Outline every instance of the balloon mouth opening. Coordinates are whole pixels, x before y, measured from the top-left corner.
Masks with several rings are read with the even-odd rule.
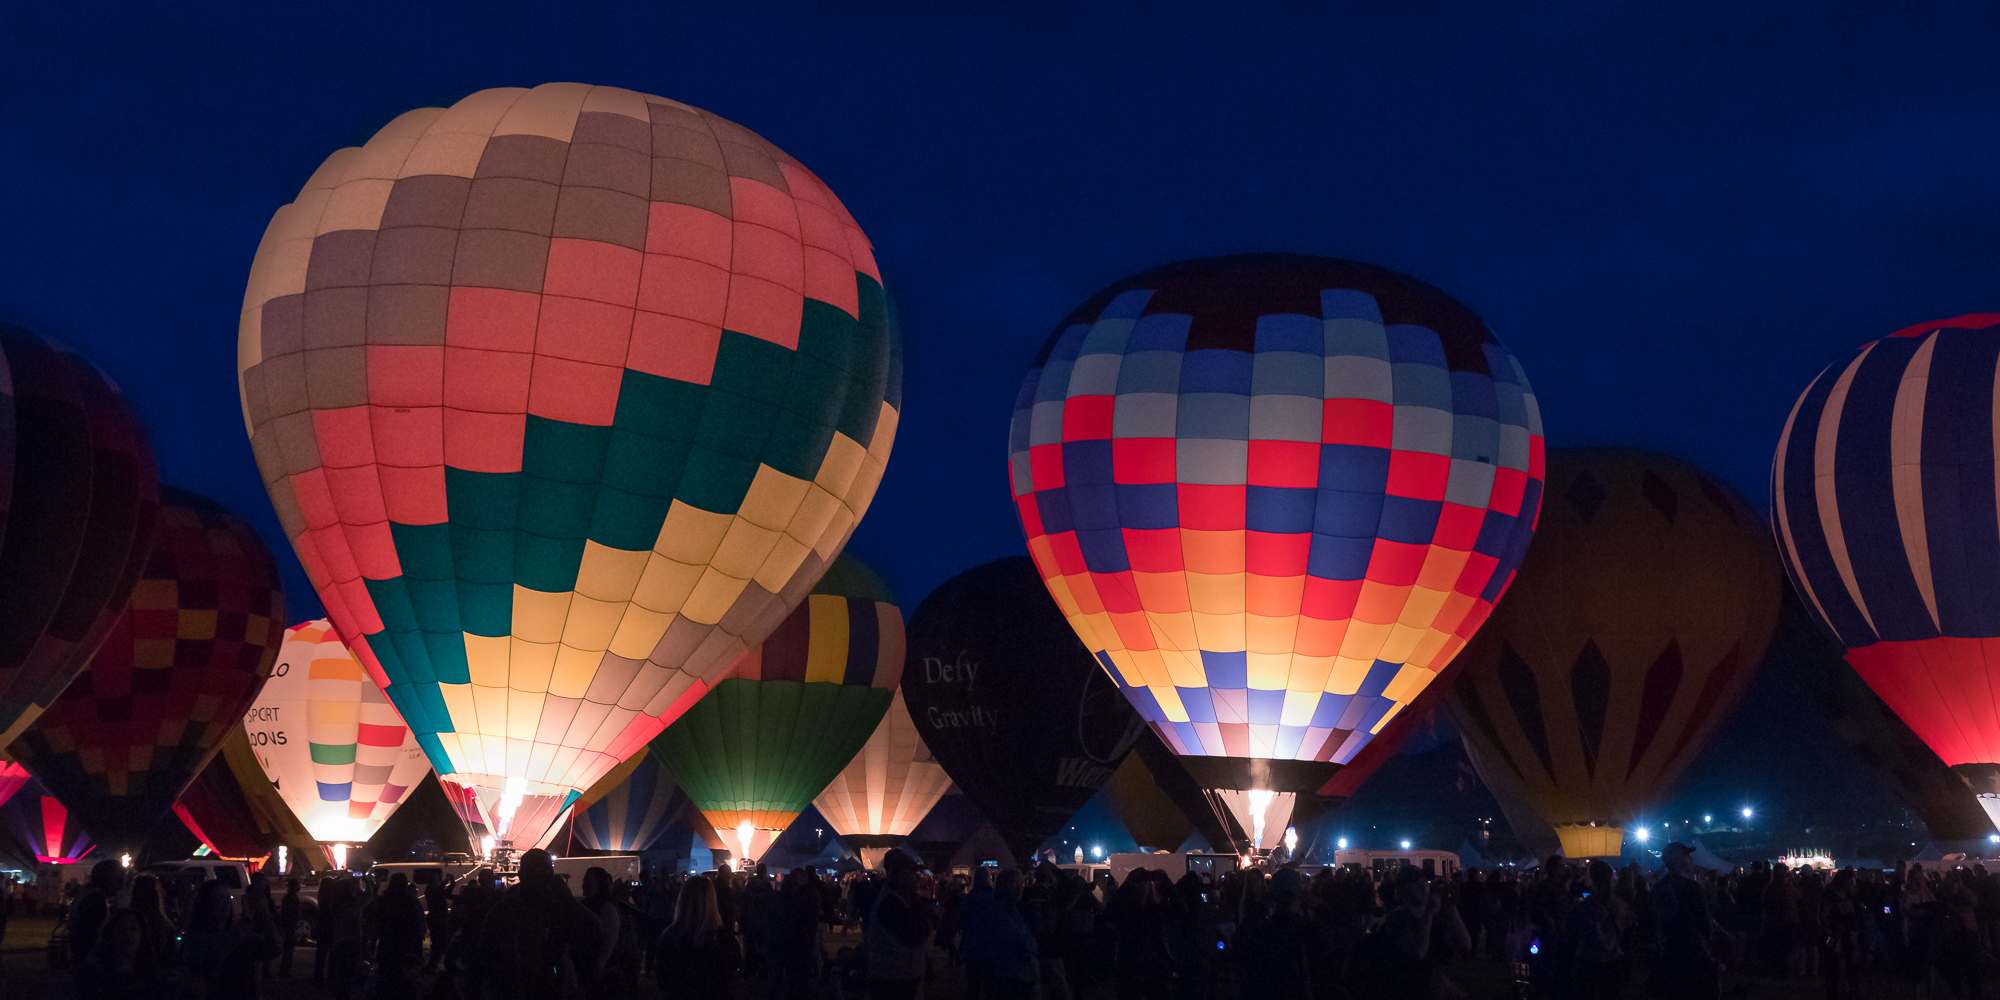
[[[466,828],[471,842],[482,845],[485,856],[494,857],[496,851],[509,855],[540,846],[581,792],[567,785],[529,780],[520,776],[458,773],[438,776],[448,800]]]

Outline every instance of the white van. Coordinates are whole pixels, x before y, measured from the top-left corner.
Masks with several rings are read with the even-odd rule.
[[[1110,854],[1107,860],[1111,876],[1121,885],[1130,873],[1140,868],[1163,871],[1172,879],[1177,881],[1191,871],[1219,878],[1223,874],[1237,869],[1239,858],[1232,854],[1213,854],[1198,852],[1121,853]]]
[[[224,885],[232,898],[239,897],[248,886],[250,874],[247,864],[213,857],[196,857],[180,861],[164,861],[151,863],[140,869],[140,874],[156,875],[162,882],[180,880],[197,887],[204,882],[214,880]],[[282,892],[281,883],[278,892]]]
[[[1334,852],[1334,862],[1336,867],[1368,872],[1372,881],[1380,883],[1404,867],[1421,867],[1428,876],[1448,877],[1457,871],[1460,865],[1458,856],[1455,852],[1432,850],[1379,850],[1343,849]]]

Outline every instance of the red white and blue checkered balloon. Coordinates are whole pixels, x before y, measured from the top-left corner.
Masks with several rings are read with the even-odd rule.
[[[1518,361],[1468,308],[1422,282],[1380,267],[1328,258],[1265,254],[1203,259],[1164,266],[1116,283],[1077,309],[1050,337],[1018,395],[1010,442],[1010,481],[1031,554],[1067,619],[1156,732],[1182,756],[1347,763],[1434,679],[1483,622],[1512,579],[1532,534],[1542,492],[1543,440],[1538,404]]]

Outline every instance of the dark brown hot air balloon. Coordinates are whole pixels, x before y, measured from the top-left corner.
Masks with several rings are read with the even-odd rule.
[[[1671,784],[1737,699],[1772,638],[1783,584],[1774,547],[1757,516],[1737,494],[1701,470],[1674,458],[1634,450],[1574,449],[1549,452],[1547,498],[1535,539],[1509,595],[1463,654],[1448,704],[1483,775],[1497,768],[1516,780],[1539,816],[1554,826],[1568,857],[1616,855],[1622,846],[1622,825],[1636,818]]]
[[[153,547],[127,606],[87,668],[10,748],[11,754],[58,797],[109,850],[136,849],[233,730],[240,730],[242,717],[271,668],[283,634],[283,595],[277,567],[261,539],[246,523],[209,499],[181,490],[164,488]]]
[[[157,473],[147,437],[117,387],[82,357],[18,327],[0,324],[0,609],[0,730],[0,749],[15,741],[84,668],[129,596],[151,542],[158,499]]]
[[[328,858],[311,834],[299,823],[259,765],[242,727],[232,728],[221,749],[175,802],[174,811],[186,827],[218,856],[228,859],[257,861],[270,856],[279,845],[289,847],[288,867],[324,868]]]

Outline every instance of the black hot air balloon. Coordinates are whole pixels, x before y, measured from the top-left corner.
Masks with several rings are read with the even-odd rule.
[[[922,737],[957,786],[1003,834],[1015,858],[1028,858],[1101,788],[1145,728],[1141,720],[1069,626],[1027,557],[1011,557],[973,568],[942,584],[917,607],[909,626],[909,648],[901,689]]]

